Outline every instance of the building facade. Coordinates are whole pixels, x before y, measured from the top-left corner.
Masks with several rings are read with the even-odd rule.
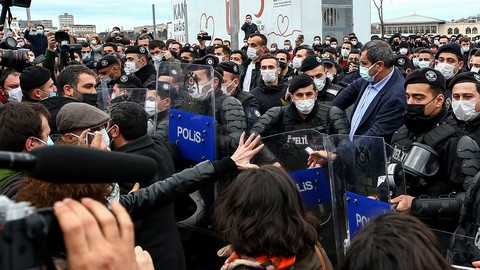
[[[69,27],[71,28],[74,24],[74,15],[73,15],[67,13],[62,14],[64,15],[59,15],[59,28],[65,27]]]
[[[79,24],[75,24],[71,26],[71,34],[75,36],[82,37],[89,35],[91,36],[96,35],[96,25],[87,25]]]

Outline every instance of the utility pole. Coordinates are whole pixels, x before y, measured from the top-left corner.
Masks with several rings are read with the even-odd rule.
[[[155,4],[152,4],[152,9],[153,25],[153,38],[156,39],[157,37],[157,30],[156,26],[155,13]]]

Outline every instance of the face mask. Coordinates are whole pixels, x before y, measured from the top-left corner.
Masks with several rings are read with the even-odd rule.
[[[330,43],[330,41],[328,40],[324,42],[326,43],[324,44],[329,45]]]
[[[418,63],[418,67],[421,68],[426,68],[430,66],[430,61],[419,61]]]
[[[337,44],[332,44],[330,45],[331,47],[336,49],[337,48]]]
[[[479,39],[475,41],[477,44],[480,44],[480,39]]]
[[[471,70],[471,72],[479,73],[480,69],[480,68],[474,67],[472,67]]]
[[[454,77],[454,72],[455,66],[451,65],[447,63],[443,62],[444,63],[438,63],[435,67],[435,69],[439,71],[445,78],[446,80],[450,79]]]
[[[100,132],[105,142],[105,143],[109,148],[110,144],[110,139],[106,130],[105,129],[101,129],[103,130],[100,130]]]
[[[222,56],[217,56],[219,55],[216,56],[219,61],[219,63],[225,62],[224,61],[224,57]]]
[[[284,49],[288,51],[289,49],[290,51],[290,46],[289,45],[285,45],[284,48]]]
[[[146,101],[145,105],[145,109],[149,116],[153,116],[155,114],[156,110],[156,102],[154,101]]]
[[[247,47],[248,45],[248,43],[244,43],[243,46],[243,47]]]
[[[327,73],[327,78],[331,79],[329,80],[332,81],[334,80],[334,74],[331,73]]]
[[[53,146],[54,144],[54,143],[50,136],[48,136],[47,142],[44,141],[36,137],[32,137],[34,138],[38,141],[46,145],[47,146]]]
[[[38,35],[43,35],[44,33],[44,31],[42,30],[37,30],[36,33]]]
[[[19,42],[18,44],[17,42],[17,47],[22,47],[26,44],[23,42]]]
[[[271,83],[275,81],[277,77],[276,72],[275,70],[262,70],[261,73],[262,78],[265,83]]]
[[[97,41],[96,40],[92,40],[90,43],[93,45],[96,45],[97,43]]]
[[[28,58],[30,63],[33,63],[35,59],[35,57],[33,56],[29,56]]]
[[[97,94],[82,94],[82,102],[93,106],[96,107],[97,107]]]
[[[413,65],[417,67],[419,66],[419,59],[416,57],[415,57],[411,60],[413,61]]]
[[[346,49],[341,49],[341,56],[345,58],[347,58],[350,53],[350,50]]]
[[[463,53],[467,53],[470,49],[470,46],[462,46],[462,51]]]
[[[279,65],[281,70],[283,70],[287,67],[287,63],[279,61]]]
[[[357,45],[357,41],[351,41],[352,45],[355,46]]]
[[[89,53],[82,53],[82,59],[84,62],[89,61],[91,57]]]
[[[474,119],[478,116],[480,112],[475,111],[476,103],[478,102],[462,101],[453,101],[452,104],[452,108],[454,113],[457,118],[458,119],[462,121],[470,121]]]
[[[239,65],[241,65],[243,63],[241,62],[231,61]]]
[[[249,24],[251,24],[252,20],[250,19],[246,19],[246,22]]]
[[[315,99],[306,99],[304,100],[300,100],[294,101],[294,103],[298,111],[302,114],[306,115],[310,113],[313,109],[315,105]]]
[[[401,48],[400,50],[399,48],[399,53],[403,55],[406,55],[408,51],[408,49],[406,48]]]
[[[247,57],[251,59],[252,60],[256,60],[258,58],[257,51],[257,50],[251,47],[248,47],[247,52]]]
[[[315,45],[319,45],[320,43],[320,41],[319,40],[315,40],[314,43]]]
[[[13,89],[12,89],[8,91],[8,96],[9,94],[8,101],[11,102],[21,102],[23,96],[22,91],[20,87],[17,88]]]
[[[222,92],[227,95],[230,96],[228,95],[232,95],[228,92],[228,88],[235,82],[233,81],[231,82],[227,85],[222,85],[221,88]]]
[[[129,75],[133,74],[139,70],[136,66],[136,63],[134,62],[125,62],[125,67],[124,69],[127,75]]]
[[[434,44],[438,45],[436,46],[440,45],[440,44],[439,40],[434,40]]]
[[[314,79],[314,82],[317,88],[317,91],[322,91],[325,86],[325,80],[326,82],[325,78],[320,78],[318,79]]]
[[[51,92],[49,95],[49,97],[56,97],[57,95],[57,93],[55,92]]]
[[[293,66],[293,68],[298,69],[300,68],[302,63],[303,59],[298,57],[295,57],[292,62]]]
[[[373,82],[375,78],[375,76],[379,73],[377,70],[377,73],[375,75],[371,76],[369,74],[370,69],[374,67],[375,65],[374,63],[371,67],[367,68],[368,67],[359,66],[359,71],[361,78],[368,82]]]
[[[161,55],[155,55],[157,56],[152,56],[152,60],[156,63],[158,63],[162,61],[163,60],[163,56]]]

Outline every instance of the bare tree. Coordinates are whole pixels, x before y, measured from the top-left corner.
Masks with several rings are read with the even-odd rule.
[[[383,0],[372,0],[374,4],[377,9],[380,22],[381,36],[382,40],[384,37],[384,28],[383,11]]]

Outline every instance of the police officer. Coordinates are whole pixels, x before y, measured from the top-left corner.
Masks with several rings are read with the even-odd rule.
[[[480,116],[479,118],[480,110],[480,74],[473,72],[464,72],[454,77],[449,86],[452,92],[452,108],[456,122],[454,126],[460,134],[466,134],[473,138],[478,144],[480,141]]]
[[[318,92],[317,100],[321,102],[322,101],[332,101],[335,97],[338,92],[341,88],[339,85],[333,84],[331,80],[327,76],[324,66],[322,64],[322,57],[315,55],[310,55],[304,59],[300,68],[300,72],[305,74],[311,77],[315,84],[316,88]]]
[[[96,69],[99,76],[101,76],[100,79],[106,83],[108,87],[112,87],[115,80],[119,78],[121,76],[125,74],[121,66],[121,64],[115,56],[111,54],[108,54],[99,59],[99,60],[96,64]]]
[[[227,96],[231,96],[237,99],[242,105],[246,115],[249,128],[256,122],[260,116],[259,108],[259,104],[255,97],[251,93],[239,90],[240,76],[240,66],[234,62],[228,61],[219,64],[219,67],[222,68],[223,72],[222,92]]]
[[[439,71],[428,68],[412,71],[405,81],[407,108],[404,116],[405,124],[394,134],[391,143],[394,148],[392,158],[397,161],[403,162],[406,173],[407,194],[392,199],[392,204],[398,204],[395,209],[400,212],[410,212],[428,223],[435,228],[453,232],[458,220],[460,202],[455,193],[464,191],[464,186],[467,186],[477,171],[465,170],[465,164],[471,164],[473,155],[471,153],[478,149],[478,145],[468,136],[459,137],[450,123],[451,119],[447,111],[445,94],[446,86],[445,79]],[[435,222],[439,219],[443,219],[441,223]]]
[[[148,62],[148,52],[146,48],[142,46],[130,46],[125,52],[126,57],[125,68],[124,68],[127,75],[134,75],[139,78],[144,86],[151,82],[156,80],[156,70],[154,66]]]
[[[290,131],[305,129],[316,129],[322,132],[326,133],[330,132],[329,127],[329,122],[328,113],[330,106],[322,102],[317,102],[318,94],[314,81],[308,74],[300,74],[293,78],[288,89],[288,95],[292,101],[289,105],[270,108],[264,115],[259,118],[258,122],[253,125],[251,132],[262,135],[270,135]],[[343,128],[347,127],[347,130],[338,130],[333,133],[348,133],[348,123],[345,121]]]
[[[136,76],[132,75],[122,75],[117,79],[113,81],[113,90],[111,96],[111,104],[118,103],[124,101],[133,101],[137,103],[143,103],[138,101],[143,101],[143,95],[137,93],[140,88],[142,88],[142,84],[140,80]],[[135,88],[137,90],[131,90]]]

